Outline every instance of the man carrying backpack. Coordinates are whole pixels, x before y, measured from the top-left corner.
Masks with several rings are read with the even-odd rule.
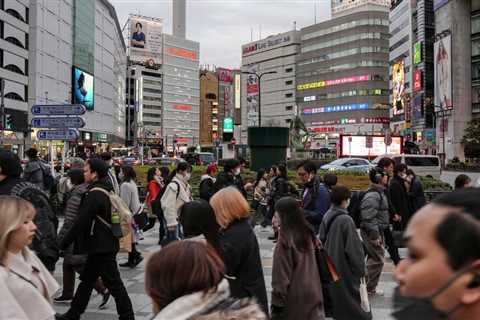
[[[47,194],[37,186],[20,178],[22,171],[20,160],[17,155],[9,151],[0,151],[0,195],[8,195],[17,196],[31,202],[36,211],[34,222],[37,227],[37,231],[31,247],[45,266],[52,274],[55,269],[55,265],[59,257],[59,252],[57,244],[57,232],[58,222],[56,214],[50,202]]]
[[[56,319],[67,320],[78,320],[87,307],[94,285],[98,277],[101,277],[105,285],[115,300],[119,319],[126,320],[134,319],[132,304],[119,273],[116,258],[119,248],[119,240],[108,225],[112,220],[112,206],[109,196],[98,188],[109,192],[113,190],[107,180],[108,176],[108,166],[101,159],[88,159],[84,169],[85,182],[89,183],[89,190],[82,200],[79,213],[71,228],[65,235],[60,247],[65,250],[71,243],[75,242],[74,254],[87,254],[87,260],[83,271],[80,277],[81,281],[76,291],[69,310],[64,315],[58,315]]]
[[[215,164],[210,164],[207,168],[205,174],[201,176],[201,181],[199,187],[200,198],[208,202],[214,193],[215,176],[217,172],[217,168]]]
[[[368,274],[367,289],[370,295],[382,295],[383,292],[376,290],[384,264],[384,255],[385,249],[384,232],[389,226],[389,203],[386,195],[385,190],[388,185],[388,174],[381,168],[377,167],[370,170],[369,175],[371,185],[363,197],[360,204],[361,220],[360,228],[366,254],[367,254],[367,272]]]
[[[45,192],[49,193],[54,184],[54,178],[51,172],[50,167],[39,158],[37,150],[33,148],[31,148],[25,152],[29,159],[28,163],[25,168],[24,173],[24,179],[36,185]]]

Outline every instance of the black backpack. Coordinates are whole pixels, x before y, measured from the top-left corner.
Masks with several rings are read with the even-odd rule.
[[[378,192],[381,196],[380,192],[372,189],[369,189],[365,191],[356,191],[352,192],[348,209],[349,214],[352,218],[354,221],[357,228],[360,228],[361,222],[362,221],[361,214],[361,205],[362,201],[367,193],[372,192]]]
[[[13,187],[10,194],[19,197],[28,201],[32,204],[36,211],[34,222],[37,228],[36,234],[32,243],[32,248],[49,271],[53,271],[59,258],[59,250],[57,242],[57,235],[58,221],[56,213],[51,203],[47,194],[37,186],[29,182],[20,182]]]
[[[203,180],[202,180],[199,186],[199,194],[200,198],[206,201],[209,201],[211,197],[214,193],[214,183],[212,179],[211,178],[207,178]]]
[[[161,200],[166,190],[167,190],[168,185],[167,183],[157,195],[155,199],[153,200],[151,204],[152,208],[152,212],[158,217],[163,217],[164,215],[163,210],[161,204]],[[178,188],[177,187],[177,191],[176,198],[178,199],[180,191],[180,185],[177,181],[172,181],[168,184],[172,183],[176,184]]]
[[[42,171],[42,179],[45,190],[46,190],[50,192],[56,184],[55,178],[52,175],[49,167],[45,164],[41,162],[40,163],[40,167]]]

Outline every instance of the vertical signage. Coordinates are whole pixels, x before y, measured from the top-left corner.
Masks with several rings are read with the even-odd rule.
[[[239,74],[235,74],[235,109],[240,109],[241,107],[241,75]]]
[[[414,44],[414,64],[418,64],[422,62],[422,43],[420,42],[418,42]]]
[[[434,47],[434,73],[435,77],[434,88],[435,105],[439,106],[443,109],[448,109],[453,106],[452,99],[452,91],[451,58],[451,35],[449,35],[435,42]]]
[[[418,91],[422,90],[422,70],[418,69],[417,68],[414,72],[414,91]]]

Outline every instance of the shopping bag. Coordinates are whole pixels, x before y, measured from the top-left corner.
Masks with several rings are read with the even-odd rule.
[[[365,277],[362,277],[360,281],[360,288],[359,286],[360,291],[361,305],[362,310],[368,313],[371,311],[368,294],[367,288],[366,281]]]
[[[130,233],[123,237],[119,239],[119,244],[120,248],[119,252],[124,253],[128,253],[132,251],[132,234],[130,231]]]

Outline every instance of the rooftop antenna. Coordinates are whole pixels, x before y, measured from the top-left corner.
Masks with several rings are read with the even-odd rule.
[[[251,42],[253,42],[253,27],[251,27]]]
[[[262,38],[262,32],[261,23],[259,26],[259,40],[263,39]]]
[[[318,23],[317,22],[317,5],[316,0],[314,0],[314,24]]]
[[[293,24],[293,30],[296,30],[296,21],[294,21]]]

